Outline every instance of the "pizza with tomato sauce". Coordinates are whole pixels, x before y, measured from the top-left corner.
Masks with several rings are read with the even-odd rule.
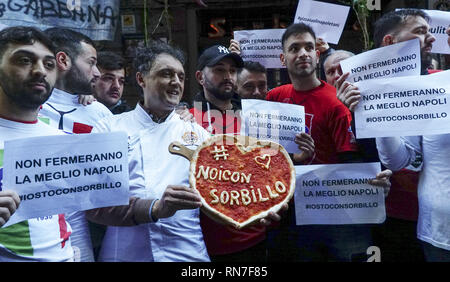
[[[193,153],[190,170],[190,185],[198,191],[201,196],[203,205],[202,209],[209,216],[219,222],[230,224],[236,228],[242,228],[258,220],[267,216],[270,211],[278,212],[280,208],[292,198],[295,187],[295,170],[292,162],[288,154],[282,146],[276,143],[268,141],[259,141],[253,138],[242,136],[217,135],[207,140]]]

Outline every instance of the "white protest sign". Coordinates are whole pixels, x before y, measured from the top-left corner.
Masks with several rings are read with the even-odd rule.
[[[350,7],[346,6],[327,3],[323,2],[306,0],[299,0],[294,20],[294,23],[304,22],[312,27],[317,37],[321,37],[328,43],[338,44],[340,38],[346,23]]]
[[[450,54],[450,47],[448,44],[448,36],[445,31],[450,24],[450,12],[446,11],[432,10],[424,10],[431,19],[430,24],[430,32],[435,36],[436,40],[433,45],[431,52],[434,53],[446,54]]]
[[[9,26],[31,26],[43,29],[54,27],[65,27],[82,33],[94,40],[113,40],[115,31],[119,21],[119,16],[120,0],[85,0],[81,1],[65,0],[46,0],[34,1],[10,0],[1,2],[8,2],[0,4],[0,23]]]
[[[352,83],[360,81],[371,79],[392,77],[401,76],[411,76],[420,75],[421,69],[421,64],[420,45],[419,38],[383,47],[372,50],[353,56],[341,61],[340,63],[343,73],[351,73],[346,80]]]
[[[450,133],[450,70],[428,75],[369,80],[361,82],[355,84],[361,93],[361,98],[359,103],[355,110],[355,115],[356,137],[361,138],[384,137],[393,136],[409,136],[439,134],[443,134]]]
[[[288,153],[299,153],[300,150],[295,142],[295,135],[301,132],[305,132],[305,114],[303,106],[291,104],[266,101],[254,99],[242,99],[241,127],[241,134],[259,139],[273,141],[283,146]]]
[[[20,206],[7,223],[6,226],[28,219],[51,215],[78,211],[107,206],[124,205],[129,203],[128,150],[127,135],[123,132],[116,132],[112,133],[63,135],[38,137],[5,141],[4,152],[3,187],[17,192],[21,200]],[[24,150],[24,148],[32,148],[32,150]]]
[[[296,172],[296,189],[294,193],[296,221],[296,225],[321,224],[356,224],[379,223],[384,222],[386,216],[385,211],[384,193],[382,188],[368,184],[369,179],[373,179],[380,170],[380,163],[353,163],[351,164],[319,165],[295,166]]]
[[[281,39],[285,29],[264,29],[262,30],[243,30],[234,32],[234,39],[239,42],[241,49],[241,56],[244,61],[255,61],[260,63],[267,68],[284,68],[281,63],[280,56],[282,49]]]

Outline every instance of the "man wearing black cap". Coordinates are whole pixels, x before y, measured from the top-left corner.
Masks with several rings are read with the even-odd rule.
[[[234,90],[237,79],[237,70],[243,66],[243,61],[237,53],[231,52],[224,46],[216,45],[206,49],[199,58],[196,77],[202,89],[194,99],[194,107],[190,110],[197,122],[210,132],[214,134],[240,134],[240,116],[236,111],[242,109],[239,97]],[[266,255],[265,241],[266,235],[266,227],[262,225],[256,225],[238,230],[232,227],[221,225],[208,218],[205,214],[201,213],[200,220],[205,241],[211,261],[228,262],[264,262]]]
[[[196,75],[196,79],[203,88],[194,98],[194,107],[191,111],[198,123],[210,132],[214,134],[218,134],[233,133],[238,134],[240,130],[240,122],[239,117],[234,112],[241,109],[241,105],[239,97],[235,91],[234,91],[237,79],[237,70],[243,66],[243,61],[241,57],[234,52],[230,52],[227,47],[219,45],[215,45],[206,49],[199,58]]]

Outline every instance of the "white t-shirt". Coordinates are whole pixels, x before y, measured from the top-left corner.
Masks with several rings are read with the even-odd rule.
[[[26,220],[4,228],[0,228],[0,261],[40,261],[57,262],[69,260],[73,258],[73,251],[70,240],[71,226],[66,222],[64,213],[59,215],[52,215],[44,217]],[[33,123],[27,123],[12,121],[0,118],[0,181],[2,178],[2,174],[4,141],[22,138],[63,134],[61,131],[54,129],[40,121]],[[0,187],[5,191],[9,187]]]
[[[39,113],[39,118],[43,121],[47,123],[52,127],[57,128],[69,133],[90,133],[92,129],[100,119],[113,115],[104,105],[96,101],[89,105],[85,106],[78,102],[78,95],[73,95],[64,91],[54,88],[49,100],[45,103]],[[70,223],[73,229],[72,240],[72,245],[76,254],[75,261],[90,262],[94,261],[94,258],[89,227],[83,211],[67,214],[67,219]]]
[[[134,110],[102,120],[92,132],[126,131],[129,137],[130,194],[142,198],[160,198],[168,185],[180,185],[189,186],[189,161],[180,156],[171,154],[168,149],[170,143],[177,141],[193,150],[211,135],[196,123],[182,121],[177,113],[172,112],[164,123],[155,123],[140,105],[138,104]],[[128,227],[121,227],[109,226],[104,238],[100,255],[100,261],[145,261],[168,262],[209,261],[209,257],[205,246],[199,220],[199,209],[179,210],[172,217],[160,219],[157,222]]]
[[[96,101],[86,106],[78,103],[78,95],[73,95],[55,88],[52,93],[48,101],[43,106],[39,114],[40,118],[51,126],[65,131],[71,133],[90,133],[92,129],[100,119],[110,116],[112,116],[112,114],[108,108],[102,104]]]

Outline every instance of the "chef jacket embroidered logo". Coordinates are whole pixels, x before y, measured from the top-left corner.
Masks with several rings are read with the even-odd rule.
[[[199,139],[197,134],[195,132],[191,131],[187,132],[185,132],[182,137],[183,142],[184,140],[185,145],[193,145],[197,143]]]

